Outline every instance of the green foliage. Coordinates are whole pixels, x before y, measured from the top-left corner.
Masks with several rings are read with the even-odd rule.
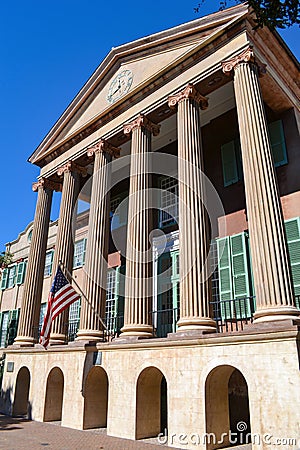
[[[248,0],[248,4],[255,16],[256,28],[262,27],[266,25],[270,28],[287,28],[295,24],[300,24],[300,4],[299,0],[265,0],[261,1],[255,0]],[[224,10],[225,8],[229,7],[232,2],[237,3],[245,3],[241,0],[220,0],[220,10]],[[201,12],[201,5],[207,0],[201,0],[201,1],[195,9],[194,7],[195,12]]]
[[[11,263],[13,258],[13,254],[12,254],[8,251],[4,252],[3,251],[0,255],[0,267],[6,267]]]

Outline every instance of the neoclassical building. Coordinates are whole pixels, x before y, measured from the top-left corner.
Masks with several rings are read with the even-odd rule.
[[[299,355],[300,237],[299,64],[278,34],[266,28],[254,30],[254,21],[245,3],[112,49],[28,160],[42,169],[33,189],[38,197],[34,220],[10,247],[15,259],[3,272],[1,282],[1,344],[5,358],[1,391],[1,408],[6,414],[28,414],[37,421],[60,421],[63,426],[81,429],[106,427],[108,435],[136,439],[159,436],[171,446],[185,448],[217,449],[243,444],[252,449],[291,449],[299,447],[300,392]],[[82,300],[54,320],[48,350],[37,343],[49,288],[59,263],[80,294]],[[59,219],[50,223],[51,202],[54,190],[62,192]],[[78,213],[78,200],[89,204],[88,212]]]

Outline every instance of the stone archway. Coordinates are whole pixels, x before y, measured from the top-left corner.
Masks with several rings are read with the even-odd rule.
[[[142,371],[137,380],[136,393],[136,439],[155,437],[160,433],[166,433],[167,431],[168,414],[167,401],[167,383],[165,378],[161,371],[154,367],[148,367]]]
[[[44,422],[53,421],[61,421],[62,417],[63,398],[64,388],[64,377],[63,373],[60,368],[56,367],[50,371],[47,379],[46,394],[44,412]]]
[[[86,379],[84,393],[84,406],[83,429],[98,428],[106,428],[107,424],[108,396],[108,390],[109,384],[106,371],[101,367],[93,367],[89,372]]]
[[[23,366],[19,371],[16,380],[15,393],[14,398],[13,411],[13,415],[15,416],[24,415],[28,415],[30,419],[31,417],[30,409],[31,410],[30,406],[28,402],[30,383],[30,373],[27,367]]]
[[[217,367],[210,372],[206,380],[205,389],[206,421],[207,445],[207,449],[217,449],[227,447],[232,447],[243,444],[251,444],[250,414],[249,409],[248,388],[246,380],[240,371],[232,366],[224,365]]]

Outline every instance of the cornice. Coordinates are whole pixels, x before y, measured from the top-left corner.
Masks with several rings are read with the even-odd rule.
[[[192,35],[197,32],[201,32],[214,26],[218,27],[224,25],[221,31],[223,33],[227,26],[230,26],[248,14],[248,9],[244,4],[235,6],[224,11],[215,13],[195,20],[146,37],[112,49],[111,51],[99,66],[52,128],[42,142],[35,151],[29,158],[29,162],[42,166],[40,154],[46,147],[45,155],[56,151],[58,147],[55,144],[51,150],[51,146],[61,132],[74,116],[95,88],[101,82],[106,78],[107,83],[109,74],[112,74],[112,69],[117,66],[117,62],[127,55],[135,55],[141,51],[147,51],[147,48],[165,44],[172,41],[181,39],[182,37]],[[94,129],[99,128],[99,124],[95,124],[94,121],[85,125],[85,129],[89,128]],[[68,138],[68,140],[63,140],[59,143],[59,147],[63,146],[68,142],[74,139],[75,135]],[[116,104],[104,111],[110,115],[115,109]],[[211,40],[209,35],[200,45],[201,47]],[[83,130],[76,130],[76,136],[80,137]],[[185,55],[185,59],[189,57],[189,55]],[[213,32],[214,38],[217,36]],[[171,69],[165,68],[169,71]]]

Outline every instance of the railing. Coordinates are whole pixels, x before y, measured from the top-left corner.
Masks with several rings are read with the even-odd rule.
[[[209,302],[212,308],[213,317],[217,325],[217,332],[220,333],[238,331],[242,331],[246,325],[253,322],[253,315],[255,311],[255,297],[246,297],[244,298]],[[166,337],[170,333],[176,332],[177,327],[177,323],[179,319],[179,308],[150,311],[153,327],[153,335],[160,338]],[[103,340],[110,340],[119,336],[124,322],[124,315],[119,315],[114,317],[104,318],[103,321],[107,327],[108,333],[103,332]],[[66,342],[74,341],[77,335],[79,320],[69,321]],[[295,305],[300,311],[300,295],[295,296]],[[38,342],[40,336],[41,324],[34,332]]]
[[[153,311],[150,312],[151,317],[153,326],[153,335],[157,337],[166,337],[168,333],[176,332],[176,325],[178,321],[179,317],[179,312],[177,308],[167,309]]]
[[[255,297],[246,297],[238,299],[223,300],[210,302],[212,309],[213,317],[216,322],[217,326],[217,332],[221,333],[233,331],[242,331],[245,325],[251,323],[253,320],[253,315],[255,311]]]

